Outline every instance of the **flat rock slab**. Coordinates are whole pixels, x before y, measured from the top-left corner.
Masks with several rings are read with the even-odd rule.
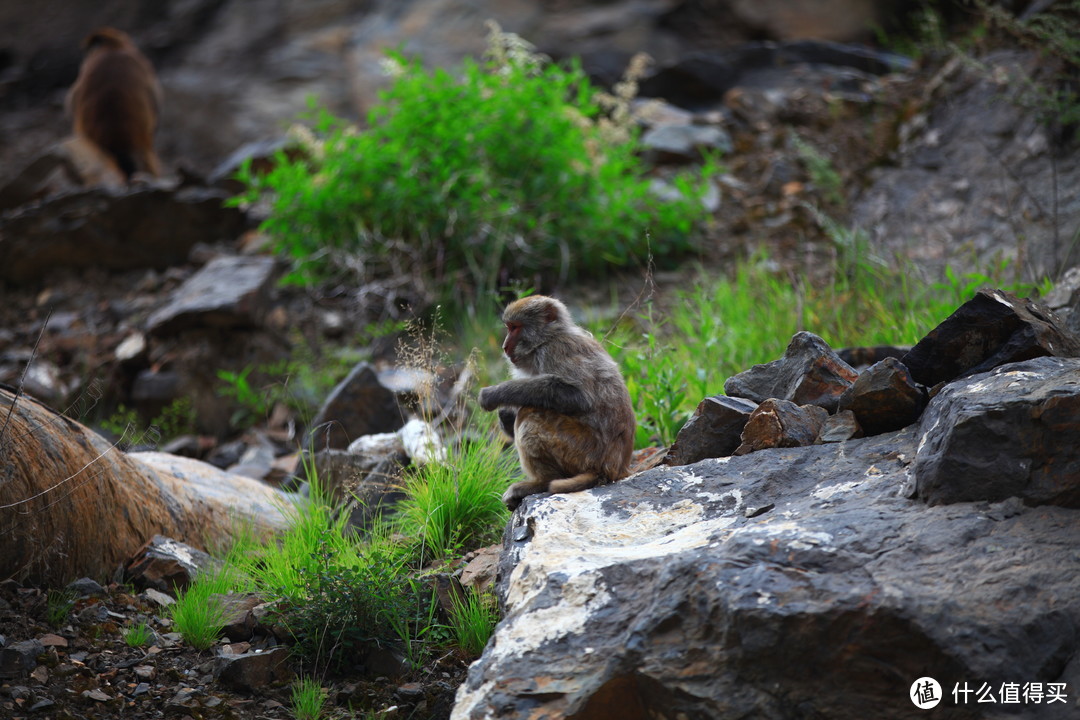
[[[603,488],[575,493],[527,498],[507,529],[499,587],[507,614],[458,693],[453,720],[588,718],[752,718],[909,719],[918,712],[907,695],[914,680],[929,674],[940,682],[946,695],[934,718],[985,718],[986,705],[952,703],[955,683],[1066,682],[1071,695],[1080,684],[1080,612],[1078,585],[1080,528],[1076,511],[1058,507],[1027,508],[1017,501],[930,506],[907,497],[918,438],[911,429],[837,444],[773,450],[679,467],[656,468]],[[1064,717],[1053,707],[1028,705],[1024,718]]]
[[[274,258],[262,256],[224,256],[213,259],[182,284],[161,308],[154,312],[147,320],[147,332],[161,336],[192,327],[223,328],[247,328],[260,326],[267,311],[276,274],[277,263]]]

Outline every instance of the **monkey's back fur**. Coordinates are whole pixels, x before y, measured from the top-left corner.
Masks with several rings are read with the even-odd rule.
[[[130,179],[135,172],[146,172],[156,176],[160,175],[160,164],[154,150],[154,135],[157,126],[161,91],[151,64],[124,32],[111,28],[102,28],[89,35],[84,43],[86,53],[77,79],[66,99],[67,109],[73,120],[75,135],[90,140],[107,153],[126,178]]]

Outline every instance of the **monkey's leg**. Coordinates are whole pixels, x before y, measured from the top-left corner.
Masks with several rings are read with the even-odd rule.
[[[502,496],[502,502],[512,511],[516,509],[520,504],[523,498],[529,495],[547,491],[549,482],[541,480],[524,480],[513,484],[506,490]]]
[[[555,480],[548,483],[548,490],[553,493],[566,493],[579,491],[594,487],[598,484],[600,478],[597,473],[589,472],[585,472],[569,478]]]

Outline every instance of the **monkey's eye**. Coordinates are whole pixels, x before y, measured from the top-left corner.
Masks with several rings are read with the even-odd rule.
[[[509,332],[514,332],[519,331],[522,327],[522,323],[509,322],[511,323],[506,323],[506,327]]]

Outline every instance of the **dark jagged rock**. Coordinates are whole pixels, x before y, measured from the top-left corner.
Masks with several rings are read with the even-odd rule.
[[[1033,505],[1049,504],[1080,508],[1080,360],[1045,357],[1006,366],[947,385],[929,404],[919,425],[920,441],[914,467],[918,496],[932,504],[985,500],[993,502],[1016,496]]]
[[[725,393],[730,396],[745,398],[758,402],[773,398],[791,401],[798,405],[817,405],[831,412],[835,411],[841,395],[859,375],[837,356],[824,340],[812,333],[802,331],[793,336],[782,358],[767,364],[757,365],[728,379],[724,385]]]
[[[757,404],[744,399],[719,395],[703,399],[691,417],[679,432],[663,461],[667,465],[687,465],[704,459],[731,455],[740,444],[742,431],[751,413],[757,408]]]
[[[37,657],[45,650],[43,645],[37,638],[25,641],[12,643],[0,648],[0,679],[15,679],[24,677],[37,666]]]
[[[640,83],[640,95],[648,97],[661,97],[681,107],[695,107],[721,101],[728,90],[746,83],[751,73],[790,67],[796,65],[843,68],[873,75],[881,75],[911,66],[911,61],[901,56],[878,52],[864,46],[812,41],[799,41],[786,43],[749,43],[732,50],[693,53],[670,65],[658,69]]]
[[[216,567],[219,563],[205,552],[184,543],[155,534],[124,566],[124,579],[139,588],[152,588],[165,593],[171,593],[187,588],[200,572]]]
[[[866,435],[873,435],[902,428],[916,421],[928,402],[926,390],[914,382],[906,367],[894,358],[890,357],[875,364],[860,374],[852,386],[845,391],[839,402],[839,409],[852,411]]]
[[[1080,340],[1058,323],[1056,316],[1046,308],[1030,300],[1023,300],[1002,290],[983,289],[953,313],[913,347],[901,360],[916,381],[928,387],[969,375],[988,371],[998,366],[1043,356],[1080,357]]]
[[[249,692],[256,691],[273,683],[284,682],[290,679],[293,674],[288,662],[290,651],[287,647],[275,647],[262,652],[249,652],[237,655],[219,655],[214,660],[214,672],[219,681],[232,687]]]
[[[825,443],[843,442],[850,439],[863,437],[864,434],[854,413],[849,410],[842,410],[828,417],[822,427],[818,437],[818,442]]]
[[[334,388],[312,422],[307,446],[316,450],[345,448],[355,439],[365,435],[396,431],[404,425],[403,413],[393,392],[380,383],[376,371],[367,363],[362,362],[355,366],[346,378]]]
[[[0,278],[15,285],[36,283],[52,270],[60,268],[102,268],[115,271],[142,268],[164,269],[184,262],[195,244],[234,240],[247,226],[246,214],[237,209],[223,207],[224,193],[200,188],[171,189],[147,186],[113,191],[105,188],[95,188],[57,196],[12,212],[0,219]]]
[[[269,308],[270,295],[274,284],[277,264],[275,258],[263,256],[224,256],[214,259],[183,283],[160,308],[147,319],[147,332],[158,336],[171,334],[190,327],[213,328],[251,328],[260,326]]]
[[[742,455],[764,449],[805,446],[815,443],[828,415],[827,411],[820,407],[813,405],[800,406],[785,400],[770,399],[764,401],[750,415],[741,435],[741,443],[733,454]]]

